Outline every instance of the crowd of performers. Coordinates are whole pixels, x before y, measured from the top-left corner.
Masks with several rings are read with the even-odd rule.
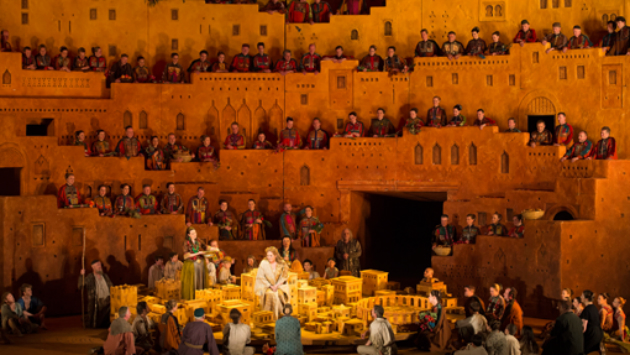
[[[137,57],[135,66],[129,63],[129,55],[122,54],[119,61],[109,67],[100,47],[93,47],[89,57],[84,48],[79,48],[74,60],[70,55],[67,47],[61,47],[57,56],[53,57],[49,55],[46,45],[40,44],[35,55],[30,47],[23,47],[22,68],[28,70],[46,70],[94,72],[104,72],[108,78],[108,83],[185,83],[187,74],[196,73],[256,72],[265,73],[277,72],[283,74],[299,72],[308,73],[319,73],[321,61],[331,61],[337,63],[354,58],[345,54],[341,46],[336,46],[334,54],[322,56],[316,52],[315,44],[310,44],[308,51],[299,61],[293,58],[290,50],[284,50],[281,58],[272,59],[266,52],[264,42],[256,44],[258,54],[250,55],[250,44],[242,44],[241,53],[234,56],[231,62],[226,62],[226,54],[220,50],[212,60],[207,50],[200,51],[199,59],[194,60],[186,71],[179,61],[178,53],[171,53],[171,60],[157,77],[153,75],[153,71],[142,56]],[[448,40],[440,46],[434,40],[430,39],[428,30],[422,28],[421,33],[422,40],[415,46],[414,57],[429,57],[444,56],[451,60],[457,60],[462,56],[476,56],[484,59],[486,55],[507,55],[512,44],[517,43],[521,45],[539,41],[544,45],[551,45],[545,52],[576,50],[593,47],[593,43],[577,24],[573,29],[573,36],[569,38],[561,32],[561,25],[557,22],[553,23],[553,31],[542,38],[538,38],[535,30],[531,28],[528,20],[522,20],[520,29],[510,44],[505,46],[500,40],[500,33],[496,31],[492,33],[492,42],[489,46],[479,35],[481,29],[474,27],[471,31],[471,38],[466,46],[457,40],[456,32],[448,32]],[[386,71],[392,74],[405,73],[413,69],[413,58],[400,58],[396,53],[396,48],[392,46],[388,47],[385,59],[377,54],[376,46],[371,46],[366,56],[361,60],[357,70],[369,72]],[[613,21],[608,21],[605,33],[599,44],[606,55],[627,55],[630,44],[630,33],[624,17],[619,16]],[[288,12],[289,22],[327,22],[331,13],[329,4],[319,0],[310,5],[304,0],[296,0],[291,5]],[[11,52],[12,48],[8,31],[3,29],[0,33],[0,51]],[[285,13],[284,3],[278,0],[271,0],[263,11]],[[358,3],[365,0],[346,0]]]
[[[428,298],[430,309],[418,313],[415,325],[418,333],[410,340],[421,350],[457,350],[454,354],[532,355],[537,354],[556,354],[579,355],[594,352],[606,353],[605,344],[617,346],[624,352],[630,351],[629,331],[625,324],[626,318],[623,308],[627,300],[620,296],[612,297],[607,293],[595,294],[588,289],[577,295],[569,288],[563,289],[558,300],[552,300],[560,314],[555,321],[547,323],[540,334],[535,335],[531,326],[524,325],[522,308],[517,300],[518,293],[516,287],[496,284],[489,285],[489,298],[486,302],[476,295],[476,286],[470,285],[463,288],[465,317],[456,322],[454,328],[447,319],[442,300],[445,295],[437,289],[430,291]],[[109,289],[112,285],[99,260],[95,260],[91,265],[92,272],[87,275],[83,272],[78,287],[84,287],[88,295],[88,312],[85,318],[88,327],[109,327],[108,337],[103,347],[97,350],[107,354],[140,354],[154,350],[166,351],[172,354],[203,354],[203,350],[215,355],[220,354],[211,327],[203,322],[205,315],[203,309],[194,310],[195,320],[182,329],[173,313],[177,310],[177,299],[166,302],[166,312],[157,326],[148,316],[149,310],[146,302],[138,302],[136,319],[130,324],[131,311],[126,307],[119,308],[119,318],[109,324]],[[259,298],[261,309],[272,312],[277,321],[275,331],[277,345],[272,348],[265,344],[263,354],[303,354],[299,321],[293,316],[287,280],[290,263],[275,247],[267,247],[265,259],[258,263],[254,260],[247,267],[258,269],[254,290]],[[22,296],[17,302],[11,293],[4,293],[2,297],[2,337],[9,342],[4,332],[19,336],[45,329],[44,323],[46,307],[33,293],[33,286],[26,284],[21,287]],[[197,277],[197,264],[204,266],[216,262],[213,258],[224,253],[216,245],[212,247],[213,253],[186,252],[183,267],[176,253],[165,267],[160,259],[151,267],[150,274],[159,271],[160,276],[182,280],[182,291],[208,285],[208,271]],[[368,342],[356,348],[359,354],[397,354],[396,340],[390,323],[384,318],[385,308],[376,304],[372,311],[373,322],[360,336]],[[241,314],[234,309],[230,314],[231,321],[223,330],[223,346],[229,354],[254,354],[254,348],[248,345],[251,341],[251,328],[240,321]],[[227,282],[233,281],[229,271],[232,260],[223,256],[220,278]],[[439,282],[432,268],[427,268],[420,283],[431,284]],[[151,330],[160,326],[160,338],[153,338]],[[187,242],[196,241],[194,232],[191,228]],[[312,265],[307,259],[303,265]]]

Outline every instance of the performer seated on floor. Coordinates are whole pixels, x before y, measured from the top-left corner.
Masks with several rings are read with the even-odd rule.
[[[28,284],[23,284],[20,289],[22,294],[22,298],[17,301],[20,305],[24,311],[28,318],[31,323],[38,324],[41,329],[47,329],[44,322],[45,320],[45,315],[47,308],[42,301],[38,298],[33,296],[32,285]]]

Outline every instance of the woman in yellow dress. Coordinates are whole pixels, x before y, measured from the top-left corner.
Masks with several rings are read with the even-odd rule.
[[[200,290],[210,286],[210,282],[207,271],[206,260],[204,256],[206,248],[204,244],[197,238],[197,233],[195,229],[191,227],[187,229],[187,236],[183,244],[184,260],[185,260],[181,274],[181,295],[182,299],[191,300],[195,298],[195,290]]]
[[[266,259],[262,260],[259,266],[254,290],[260,301],[260,305],[262,310],[273,312],[275,318],[277,319],[281,313],[284,305],[290,302],[290,291],[288,283],[288,277],[289,267],[285,262],[275,247],[269,247],[265,249],[266,255]]]

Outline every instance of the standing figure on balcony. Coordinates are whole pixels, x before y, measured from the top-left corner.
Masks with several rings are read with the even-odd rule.
[[[74,184],[75,182],[75,177],[73,173],[68,173],[65,175],[66,183],[62,186],[61,186],[58,192],[57,199],[58,208],[76,208],[80,206],[82,200],[77,188]]]
[[[286,127],[280,132],[279,137],[278,146],[283,149],[290,150],[296,150],[302,148],[302,140],[298,131],[294,127],[294,121],[292,117],[287,117],[286,122]]]
[[[258,53],[252,59],[252,71],[262,73],[271,73],[273,66],[273,62],[269,56],[269,55],[265,53],[265,45],[262,41],[257,44]]]
[[[464,53],[464,47],[461,42],[456,40],[456,34],[453,30],[448,33],[448,41],[444,42],[442,46],[442,53],[447,56],[448,60],[456,60],[460,58]]]
[[[434,250],[437,246],[451,246],[456,239],[457,235],[455,227],[449,223],[449,217],[446,213],[441,216],[441,223],[434,228],[433,237],[433,246]]]
[[[252,58],[249,54],[250,49],[249,44],[242,44],[242,52],[235,56],[231,64],[231,72],[238,72],[242,73],[251,71]]]
[[[368,55],[367,55],[362,59],[360,64],[357,69],[358,71],[367,72],[378,72],[383,70],[384,62],[380,56],[376,54],[376,49],[377,49],[375,45],[371,45],[369,49]]]
[[[498,212],[495,212],[492,216],[492,223],[487,227],[488,229],[487,235],[496,236],[505,236],[507,233],[507,229],[504,225],[500,223],[500,221],[502,217]]]
[[[484,55],[487,49],[487,45],[485,41],[479,37],[480,28],[474,27],[471,31],[473,39],[469,41],[466,47],[465,52],[468,56],[478,56],[485,59]]]
[[[569,40],[567,45],[568,49],[582,49],[589,48],[593,47],[593,44],[587,35],[582,34],[582,30],[580,26],[576,25],[573,29],[573,36]]]
[[[559,22],[554,22],[552,28],[553,26],[553,32],[547,35],[541,42],[544,47],[548,43],[550,43],[550,47],[546,51],[547,54],[553,51],[561,51],[566,54],[567,48],[568,40],[566,36],[561,33],[561,26]]]
[[[311,206],[307,206],[303,209],[304,215],[299,223],[299,235],[301,242],[302,247],[320,247],[320,235],[324,227],[324,226],[317,217],[315,217],[313,213],[313,209]]]
[[[476,217],[474,214],[467,214],[466,220],[467,226],[463,228],[461,237],[459,238],[459,242],[463,244],[475,244],[477,235],[481,234],[480,229],[476,226],[474,224]]]
[[[193,61],[187,70],[189,74],[196,73],[203,73],[210,72],[211,70],[211,64],[209,60],[208,59],[208,53],[205,49],[199,52],[199,54],[200,58]]]
[[[529,144],[533,149],[537,146],[548,146],[552,144],[552,140],[553,136],[552,136],[551,132],[546,129],[544,121],[540,120],[536,123],[537,131],[530,133],[530,139]]]
[[[592,156],[586,159],[611,160],[617,160],[617,151],[616,142],[614,138],[610,136],[610,129],[608,126],[604,126],[601,130],[600,134],[601,138],[596,145],[593,152]]]
[[[433,96],[433,106],[427,112],[427,116],[426,125],[430,127],[439,127],[447,125],[447,119],[445,111],[440,105],[441,99],[439,96]]]
[[[377,118],[372,120],[370,131],[371,131],[371,136],[376,138],[383,137],[395,137],[395,128],[389,119],[385,118],[385,110],[382,108],[377,108]]]
[[[237,224],[236,219],[232,212],[228,210],[228,202],[225,200],[220,200],[219,202],[220,210],[216,212],[213,218],[213,223],[217,225],[219,229],[219,240],[236,240]]]
[[[514,227],[509,231],[508,236],[509,237],[516,238],[520,238],[518,239],[524,238],[524,229],[525,227],[523,223],[523,218],[521,214],[518,214],[513,216],[513,221]]]
[[[516,35],[513,41],[515,43],[519,43],[522,48],[525,43],[533,43],[537,41],[537,38],[535,30],[530,28],[529,22],[525,19],[521,21],[521,29]]]
[[[120,157],[124,157],[128,158],[139,156],[142,150],[141,145],[139,141],[134,135],[134,131],[131,125],[125,128],[125,136],[118,143],[116,147],[116,151]]]
[[[231,150],[240,150],[246,148],[246,141],[243,135],[239,133],[239,126],[237,122],[233,122],[231,125],[231,131],[232,133],[227,136],[224,143],[224,148]]]
[[[566,115],[564,112],[560,112],[557,116],[558,124],[555,128],[555,139],[554,146],[566,146],[568,152],[569,148],[570,149],[573,144],[573,127],[567,123]]]
[[[89,61],[89,65],[92,71],[101,72],[105,72],[107,69],[106,60],[102,55],[102,49],[99,47],[92,47],[92,56],[90,56]]]
[[[422,39],[417,45],[415,49],[415,57],[432,57],[440,55],[440,46],[433,40],[429,39],[428,29],[421,29],[421,35]]]
[[[165,83],[169,83],[176,84],[185,82],[185,74],[183,69],[179,63],[179,57],[178,53],[171,53],[171,63],[167,64],[165,68],[163,73],[162,80]]]

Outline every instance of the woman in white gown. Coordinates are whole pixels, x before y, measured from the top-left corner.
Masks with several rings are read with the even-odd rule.
[[[288,277],[289,267],[279,254],[278,250],[274,247],[269,247],[265,249],[266,255],[266,259],[262,260],[258,270],[254,292],[259,297],[261,309],[267,311],[272,311],[276,320],[282,312],[284,304],[289,303],[290,297],[290,291],[288,283]]]

